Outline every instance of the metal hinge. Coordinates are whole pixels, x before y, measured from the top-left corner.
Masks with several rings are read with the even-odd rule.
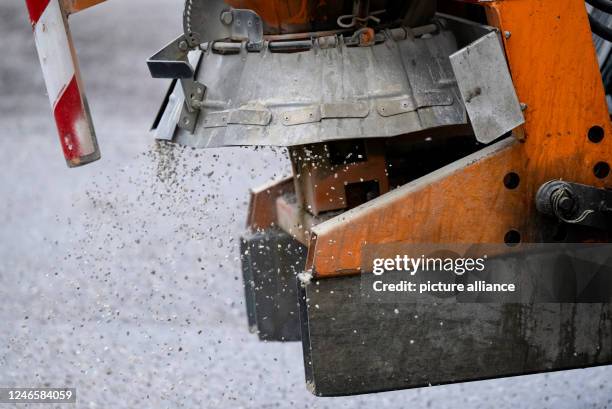
[[[175,79],[179,81],[185,97],[178,124],[179,127],[193,133],[195,128],[200,111],[202,102],[206,93],[206,86],[200,83],[195,80],[196,72],[191,62],[197,67],[202,54],[201,50],[191,50],[187,42],[185,35],[181,35],[146,61],[153,78],[164,78]]]

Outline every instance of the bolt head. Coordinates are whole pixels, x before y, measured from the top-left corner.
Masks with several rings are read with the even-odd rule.
[[[180,50],[185,51],[188,49],[188,43],[184,40],[183,40],[179,42],[178,46]]]
[[[224,11],[221,15],[221,22],[224,24],[228,25],[232,23],[233,21],[233,15],[231,11]]]
[[[507,39],[509,39],[511,36],[511,32],[509,31],[505,31],[504,33],[504,37]]]
[[[559,200],[558,205],[561,210],[565,212],[568,212],[572,210],[574,206],[574,201],[571,197],[567,196],[564,196]]]

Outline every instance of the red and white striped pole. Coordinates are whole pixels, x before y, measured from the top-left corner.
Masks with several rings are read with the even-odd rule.
[[[26,0],[45,83],[59,133],[60,141],[68,166],[73,167],[83,165],[101,158],[93,126],[86,99],[84,95],[77,59],[67,21],[67,17],[60,0]]]

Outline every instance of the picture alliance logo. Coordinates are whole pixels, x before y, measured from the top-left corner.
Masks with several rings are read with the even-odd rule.
[[[485,270],[485,263],[487,255],[478,258],[447,256],[438,256],[434,255],[428,256],[422,255],[418,257],[412,257],[408,255],[397,255],[392,258],[374,258],[372,265],[372,273],[378,277],[386,272],[399,271],[408,273],[413,277],[418,271],[429,272],[451,272],[459,276],[471,272],[481,272]]]

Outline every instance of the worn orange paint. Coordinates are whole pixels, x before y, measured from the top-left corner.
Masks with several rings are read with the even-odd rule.
[[[68,14],[73,14],[93,6],[105,1],[107,0],[63,0],[64,8]]]
[[[495,152],[459,168],[446,167],[435,176],[415,181],[314,228],[306,267],[320,278],[359,272],[363,243],[389,243],[401,241],[417,243],[503,243],[505,233],[512,229],[520,231],[523,243],[539,241],[541,217],[536,212],[534,201],[535,193],[541,184],[552,179],[562,179],[602,187],[612,187],[612,177],[597,179],[593,173],[593,166],[600,161],[612,162],[612,128],[583,0],[504,0],[484,3],[490,23],[512,34],[504,43],[512,76],[520,101],[527,104],[522,142],[502,143]],[[602,143],[592,143],[586,138],[589,128],[595,125],[603,127],[606,135]],[[511,171],[519,174],[521,180],[517,189],[509,190],[503,184],[503,177]]]
[[[328,151],[332,147],[327,144],[306,145],[290,149],[296,182],[296,194],[301,206],[316,216],[323,212],[342,209],[346,209],[351,205],[348,201],[348,185],[358,183],[373,181],[377,182],[379,195],[389,191],[389,183],[387,175],[384,151],[384,145],[378,141],[367,141],[365,145],[366,157],[365,161],[342,164],[332,164]]]
[[[310,12],[311,8],[312,0],[227,0],[226,2],[234,8],[241,8],[250,9],[256,11],[267,25],[272,27],[279,28],[282,26],[303,25],[309,23],[311,16]]]
[[[249,205],[247,225],[251,230],[261,230],[269,228],[277,224],[278,218],[276,208],[276,202],[277,198],[287,193],[294,193],[294,181],[292,177],[289,177],[251,190],[251,195]]]

